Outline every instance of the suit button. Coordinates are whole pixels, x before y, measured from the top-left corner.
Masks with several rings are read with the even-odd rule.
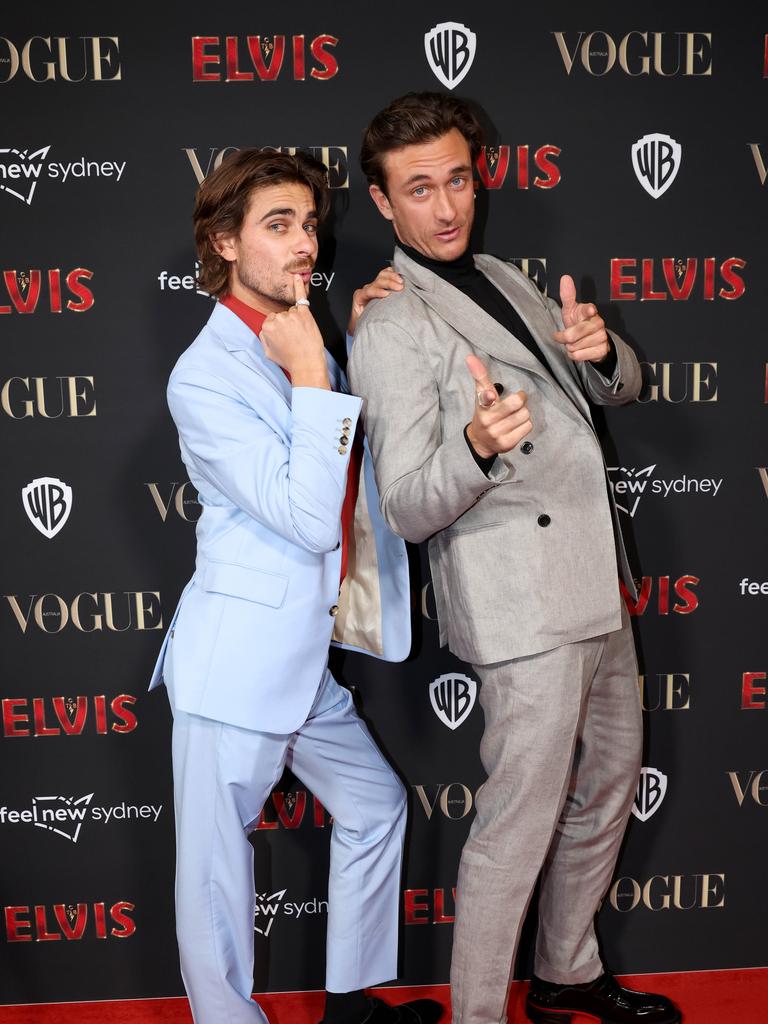
[[[547,514],[542,514],[538,516],[537,522],[540,527],[548,527],[551,522],[551,517]]]
[[[530,454],[534,449],[533,443],[529,441],[526,441],[521,445],[520,449],[523,454]]]
[[[500,383],[497,382],[493,385],[498,395],[501,396],[504,391],[504,386]]]
[[[339,446],[338,449],[338,453],[342,455],[345,455],[347,451],[347,448],[343,446]]]
[[[352,421],[349,417],[345,417],[342,421],[343,426],[347,428],[351,426]]]
[[[333,618],[334,617],[339,613],[339,606],[337,605],[333,605],[329,610],[329,616],[330,614]]]

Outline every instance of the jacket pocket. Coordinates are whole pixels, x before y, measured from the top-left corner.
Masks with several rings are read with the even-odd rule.
[[[278,609],[284,600],[288,584],[288,576],[266,571],[240,564],[209,560],[206,566],[202,583],[203,590],[240,598]]]

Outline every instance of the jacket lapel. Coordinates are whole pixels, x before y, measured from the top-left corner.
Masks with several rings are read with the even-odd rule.
[[[502,264],[496,259],[483,255],[478,255],[475,260],[477,266],[502,293],[514,307],[523,320],[545,356],[552,373],[567,395],[574,403],[583,415],[589,416],[589,406],[583,391],[574,365],[567,357],[563,348],[552,337],[552,320],[542,300],[515,278],[522,272]]]
[[[461,292],[409,258],[399,249],[395,250],[394,266],[412,285],[426,304],[476,348],[481,350],[496,360],[524,370],[545,381],[563,401],[564,406],[572,416],[590,419],[588,404],[568,365],[563,365],[564,355],[550,338],[552,323],[543,306],[514,279],[514,271],[508,270],[490,257],[478,255],[474,262],[516,309],[551,364],[551,370],[534,357],[525,345]]]
[[[281,367],[268,359],[258,338],[240,318],[228,308],[218,303],[210,316],[209,324],[221,340],[226,349],[240,362],[261,375],[280,393],[290,407],[291,401],[291,385]]]

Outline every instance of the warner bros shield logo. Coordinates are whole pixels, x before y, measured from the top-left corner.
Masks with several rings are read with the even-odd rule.
[[[634,802],[631,811],[640,821],[647,821],[658,809],[661,805],[667,792],[667,776],[653,767],[641,767],[640,776]]]
[[[64,526],[70,514],[72,506],[72,488],[58,478],[44,477],[34,480],[22,489],[22,500],[25,511],[32,525],[49,539],[55,536]]]
[[[457,729],[468,717],[475,703],[477,692],[477,684],[475,680],[462,674],[452,673],[440,676],[430,684],[429,689],[431,705],[438,719],[446,726],[452,730]]]
[[[426,57],[431,69],[440,82],[450,90],[454,89],[468,73],[474,60],[476,49],[476,34],[462,24],[454,22],[440,23],[424,35]]]
[[[644,136],[634,143],[631,151],[633,168],[640,184],[654,199],[658,198],[671,186],[680,168],[682,150],[680,144],[667,135],[656,133]]]

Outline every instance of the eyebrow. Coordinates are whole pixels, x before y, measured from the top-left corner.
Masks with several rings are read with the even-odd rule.
[[[260,219],[259,224],[270,218],[276,216],[296,217],[296,210],[293,208],[274,208],[269,211]],[[310,210],[306,216],[305,220],[317,219],[317,214],[315,210]]]
[[[427,181],[431,180],[431,176],[424,173],[414,174],[405,181],[404,185],[408,186],[421,181]],[[458,173],[465,173],[471,171],[470,165],[464,164],[453,168],[448,172],[450,177]]]

